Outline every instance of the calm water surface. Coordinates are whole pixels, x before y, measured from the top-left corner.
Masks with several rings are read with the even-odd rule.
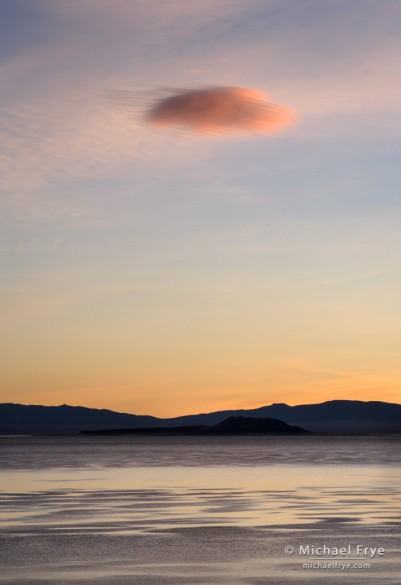
[[[380,583],[399,585],[401,537],[401,482],[400,457],[401,437],[321,437],[0,437],[1,489],[1,582],[14,585],[130,584],[159,585],[174,583],[214,584],[221,583],[243,584],[342,583]],[[299,554],[299,546],[351,547],[351,556],[358,544],[368,547],[384,547],[384,555],[368,559],[370,567],[331,567],[303,568],[311,554],[305,558]],[[292,546],[295,554],[285,555],[285,546]],[[367,559],[358,555],[358,565]]]

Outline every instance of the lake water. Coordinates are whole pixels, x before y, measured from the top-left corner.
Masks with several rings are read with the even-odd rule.
[[[22,437],[0,437],[1,491],[1,567],[0,582],[9,585],[184,585],[251,584],[255,585],[314,584],[343,585],[361,583],[399,585],[401,565],[401,436],[373,437],[103,437]]]

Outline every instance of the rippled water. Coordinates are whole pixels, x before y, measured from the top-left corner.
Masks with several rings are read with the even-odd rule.
[[[17,585],[127,584],[236,583],[262,584],[323,583],[372,583],[399,584],[401,536],[401,471],[399,466],[401,437],[381,437],[6,437],[0,438],[2,467],[0,503],[2,526],[1,560],[3,568],[0,581]],[[370,560],[370,569],[303,569],[303,560],[297,552],[300,545],[354,546],[358,544],[384,547],[385,555]],[[285,555],[285,546],[294,546],[294,555]]]
[[[179,464],[181,466],[244,465],[301,464],[349,464],[398,465],[400,461],[401,436],[388,436],[353,437],[313,436],[293,436],[197,437],[94,436],[34,437],[1,437],[0,466],[4,469],[43,469],[57,467],[71,467],[75,468],[94,467],[166,466]]]

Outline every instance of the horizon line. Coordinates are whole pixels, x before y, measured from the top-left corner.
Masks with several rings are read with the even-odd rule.
[[[161,417],[149,414],[140,414],[128,412],[122,412],[117,410],[113,410],[109,408],[100,408],[88,406],[84,406],[79,404],[75,405],[66,403],[49,405],[39,404],[29,404],[9,402],[4,402],[0,403],[0,406],[6,405],[42,407],[47,408],[59,408],[65,406],[71,408],[82,408],[90,410],[104,411],[131,416],[145,417],[149,417],[161,420],[165,420],[192,416],[209,415],[220,412],[245,411],[251,411],[272,406],[284,406],[291,408],[302,406],[313,406],[336,402],[354,402],[367,404],[370,403],[391,404],[392,405],[401,406],[401,403],[391,402],[380,400],[337,399],[333,399],[320,402],[306,403],[291,405],[284,402],[276,402],[269,404],[263,404],[260,406],[248,408],[230,408],[205,412],[201,412],[165,417]]]

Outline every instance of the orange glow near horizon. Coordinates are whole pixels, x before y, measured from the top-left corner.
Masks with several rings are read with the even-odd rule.
[[[148,415],[164,418],[226,410],[249,410],[276,403],[284,403],[290,406],[305,404],[312,404],[335,400],[381,401],[395,403],[401,403],[400,389],[389,381],[388,385],[370,384],[362,378],[359,385],[355,379],[350,387],[345,384],[315,384],[303,391],[299,388],[280,388],[275,391],[268,391],[264,388],[255,388],[251,390],[237,387],[231,392],[229,388],[223,393],[221,389],[214,388],[197,393],[191,397],[189,393],[171,392],[160,393],[157,401],[147,393],[134,397],[128,388],[87,387],[68,391],[64,389],[58,393],[59,399],[51,398],[47,392],[20,392],[18,400],[16,392],[11,395],[3,394],[2,402],[19,402],[25,404],[38,404],[46,406],[57,406],[65,404],[90,408],[105,409],[139,415]],[[221,395],[226,393],[226,399]]]
[[[91,299],[80,304],[53,309],[52,319],[43,320],[44,306],[27,315],[19,314],[24,328],[23,338],[14,330],[15,318],[11,311],[3,321],[3,327],[8,334],[4,351],[2,402],[51,405],[68,404],[165,417],[228,409],[247,409],[279,402],[291,405],[323,402],[336,399],[373,400],[401,403],[401,393],[398,384],[401,372],[396,352],[377,351],[378,336],[396,346],[397,324],[390,319],[381,318],[379,325],[373,320],[367,321],[365,308],[356,306],[350,311],[320,321],[313,316],[313,309],[288,311],[280,298],[275,300],[274,309],[266,312],[264,299],[256,299],[253,307],[241,307],[243,299],[233,294],[229,303],[226,298],[215,300],[207,320],[198,307],[197,294],[194,290],[194,299],[188,299],[188,305],[167,297],[160,299],[156,312],[153,307],[154,299],[145,297],[136,307],[137,298],[108,307],[101,297],[99,306]],[[180,322],[170,316],[180,315]]]
[[[3,386],[2,401],[50,405],[68,404],[165,417],[228,409],[248,409],[277,402],[291,405],[322,402],[336,399],[375,400],[401,403],[401,393],[398,384],[401,372],[396,351],[378,351],[377,339],[397,345],[397,323],[385,314],[371,319],[362,305],[339,311],[330,308],[325,319],[319,320],[321,300],[316,299],[316,307],[291,307],[285,295],[272,298],[273,308],[267,307],[265,296],[253,294],[253,305],[248,305],[246,296],[234,291],[230,297],[215,298],[205,317],[197,289],[191,289],[184,301],[171,297],[162,286],[160,299],[148,297],[146,289],[141,297],[129,295],[123,304],[98,297],[75,304],[51,307],[51,319],[42,318],[49,312],[44,303],[27,314],[18,314],[25,334],[22,338],[14,328],[16,319],[11,310],[3,321],[3,329],[8,333],[7,344],[3,349]],[[299,291],[298,302],[304,301]]]

